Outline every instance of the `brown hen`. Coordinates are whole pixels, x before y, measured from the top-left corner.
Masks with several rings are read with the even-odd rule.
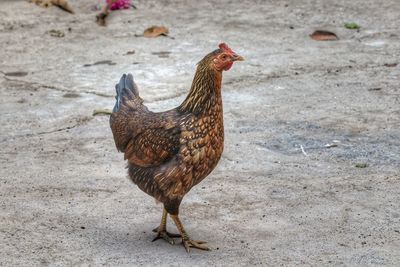
[[[157,113],[149,111],[140,97],[138,89],[131,74],[123,75],[120,81],[116,86],[117,100],[110,118],[110,124],[117,149],[125,154],[124,158],[128,161],[129,177],[139,188],[163,204],[164,208],[160,226],[154,230],[158,234],[154,240],[161,238],[173,244],[173,237],[181,237],[183,244],[188,253],[191,247],[205,250],[209,250],[204,241],[196,241],[191,239],[186,232],[178,216],[180,203],[192,187],[202,181],[216,166],[222,154],[224,142],[223,114],[221,92],[222,71],[230,69],[234,61],[240,61],[244,59],[231,50],[226,44],[222,43],[219,48],[205,56],[198,64],[189,94],[180,106],[169,111]],[[180,235],[168,233],[166,229],[166,222],[168,213],[179,229]]]

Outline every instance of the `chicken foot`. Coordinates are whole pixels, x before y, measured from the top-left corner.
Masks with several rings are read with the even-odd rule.
[[[166,231],[167,216],[167,212],[164,208],[163,211],[163,213],[160,225],[152,231],[157,233],[157,236],[152,240],[153,242],[161,238],[165,240],[169,243],[171,244],[175,244],[173,238],[180,237],[182,236],[180,234],[176,234],[170,233]]]
[[[184,228],[178,216],[179,215],[170,215],[174,222],[175,222],[176,226],[178,229],[182,238],[182,243],[188,253],[190,252],[190,248],[195,248],[203,250],[211,250],[205,245],[203,245],[207,242],[198,240],[192,240],[188,235],[184,229]]]

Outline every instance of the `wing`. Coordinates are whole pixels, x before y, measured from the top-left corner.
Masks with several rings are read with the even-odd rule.
[[[157,113],[152,112],[147,109],[139,95],[139,90],[134,82],[131,74],[125,75],[124,73],[116,87],[116,102],[110,117],[110,124],[117,149],[125,153],[125,158],[132,164],[143,167],[157,166],[168,160],[178,152],[180,145],[179,140],[181,131],[179,121],[184,117],[174,109],[169,111]]]
[[[124,151],[125,153],[125,158],[132,164],[143,167],[157,166],[167,161],[179,152],[180,144],[179,140],[181,132],[178,122],[172,118],[166,118],[158,113],[152,113],[153,117],[146,121],[143,121],[144,126],[141,131],[134,136],[128,143]]]

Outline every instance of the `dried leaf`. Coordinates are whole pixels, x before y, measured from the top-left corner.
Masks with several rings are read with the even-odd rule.
[[[65,0],[51,0],[51,2],[52,4],[57,6],[65,11],[70,13],[73,14],[74,14],[74,12],[70,6],[69,6],[67,1]]]
[[[313,39],[319,41],[328,41],[337,40],[339,39],[335,33],[327,31],[319,30],[318,30],[309,36]]]
[[[45,7],[46,8],[52,5],[51,0],[29,0],[29,2],[33,3],[42,7]]]
[[[70,6],[68,4],[66,0],[30,0],[29,2],[35,3],[36,4],[42,7],[46,7],[46,8],[53,5],[57,6],[65,11],[73,14],[74,12]]]
[[[143,36],[149,38],[157,37],[161,35],[167,36],[168,32],[169,32],[167,28],[163,26],[152,26],[144,31]]]

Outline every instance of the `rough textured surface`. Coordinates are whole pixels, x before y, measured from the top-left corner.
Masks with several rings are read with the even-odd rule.
[[[138,10],[115,11],[108,17],[108,27],[102,28],[95,24],[94,0],[69,0],[76,13],[72,15],[53,7],[46,9],[21,1],[0,1],[0,150],[0,266],[26,265],[176,265],[208,266],[213,265],[335,265],[360,266],[377,265],[400,266],[400,95],[399,86],[400,64],[400,42],[398,28],[400,9],[397,0],[377,1],[212,1],[135,1]],[[152,229],[160,223],[161,207],[127,180],[122,155],[115,150],[107,116],[90,116],[94,108],[113,108],[114,85],[123,73],[132,72],[147,104],[155,111],[175,107],[188,91],[197,61],[216,47],[223,40],[247,60],[224,74],[223,89],[226,135],[225,153],[217,169],[185,198],[181,208],[181,216],[188,232],[195,238],[208,240],[212,252],[194,251],[188,255],[180,245],[173,246],[161,241],[152,243]],[[164,37],[149,39],[134,36],[152,25],[168,26],[173,39]],[[333,42],[317,42],[307,36],[317,29],[333,30],[341,39]],[[343,28],[344,23],[354,21],[362,27],[359,31]],[[85,65],[106,60],[108,64]],[[326,149],[325,144],[338,145]]]

